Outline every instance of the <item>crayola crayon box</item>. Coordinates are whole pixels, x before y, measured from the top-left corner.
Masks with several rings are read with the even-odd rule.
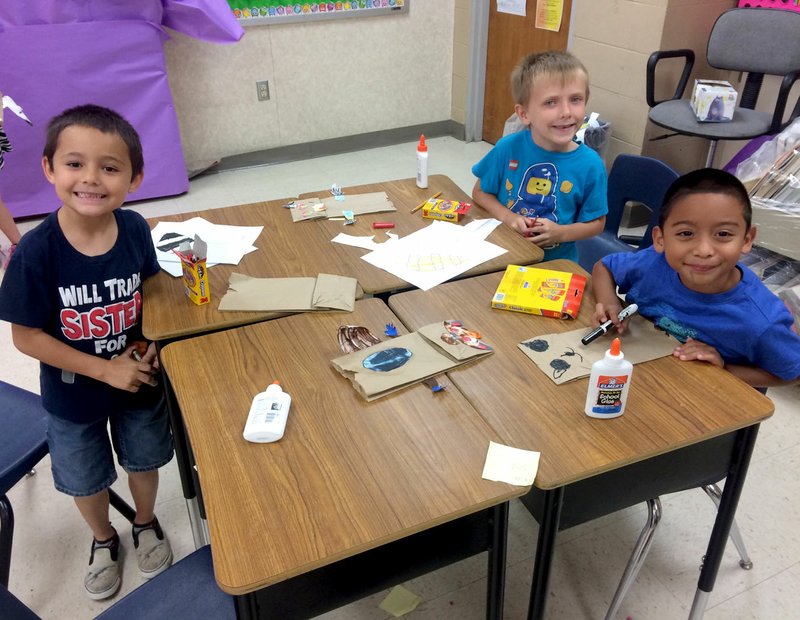
[[[207,244],[196,235],[193,243],[187,241],[177,249],[172,251],[181,259],[184,284],[186,293],[190,300],[197,305],[203,305],[209,303],[210,297],[207,270]]]
[[[584,293],[587,281],[586,277],[572,273],[540,268],[509,265],[491,301],[492,308],[565,319],[577,316]]]
[[[466,203],[453,200],[435,199],[429,199],[424,205],[422,209],[423,213],[423,218],[455,222],[459,222],[471,207],[471,203]]]

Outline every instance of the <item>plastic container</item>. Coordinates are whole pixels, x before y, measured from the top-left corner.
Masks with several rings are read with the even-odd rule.
[[[416,185],[420,188],[428,188],[428,153],[424,135],[421,135],[417,148],[417,162]]]
[[[244,438],[248,441],[259,443],[265,443],[277,441],[283,437],[291,403],[291,396],[283,391],[277,379],[264,391],[254,396],[243,433]]]
[[[594,418],[607,419],[618,417],[623,414],[625,407],[633,369],[632,364],[624,359],[624,354],[620,351],[620,338],[615,338],[612,342],[611,348],[605,352],[604,358],[593,363],[585,407],[586,415]]]

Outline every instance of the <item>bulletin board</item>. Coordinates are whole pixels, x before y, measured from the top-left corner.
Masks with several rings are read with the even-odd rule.
[[[287,23],[307,22],[317,20],[341,19],[387,15],[398,15],[408,12],[410,0],[356,0],[332,2],[291,2],[287,0],[227,0],[234,14],[242,25],[269,25]]]

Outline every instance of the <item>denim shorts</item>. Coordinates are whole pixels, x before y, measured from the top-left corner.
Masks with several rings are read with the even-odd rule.
[[[48,415],[47,438],[51,458],[53,479],[57,490],[71,496],[90,496],[107,488],[118,478],[112,452],[112,443],[120,464],[126,472],[145,472],[155,470],[169,462],[174,454],[165,401],[163,396],[154,408],[119,411],[97,422],[83,424]]]

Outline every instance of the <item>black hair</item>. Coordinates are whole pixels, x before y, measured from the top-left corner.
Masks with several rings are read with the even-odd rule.
[[[699,193],[712,193],[728,195],[740,203],[746,225],[746,230],[750,230],[752,218],[752,209],[747,190],[738,178],[727,172],[712,168],[703,168],[688,173],[680,177],[673,182],[667,191],[659,215],[659,226],[663,229],[666,221],[675,203],[686,196]]]
[[[92,104],[87,104],[68,109],[52,119],[48,124],[46,132],[46,139],[43,154],[52,170],[53,164],[53,159],[61,133],[69,126],[83,126],[96,129],[103,133],[118,135],[127,145],[132,168],[131,181],[143,171],[144,163],[141,142],[138,134],[131,124],[115,111],[107,108]]]

